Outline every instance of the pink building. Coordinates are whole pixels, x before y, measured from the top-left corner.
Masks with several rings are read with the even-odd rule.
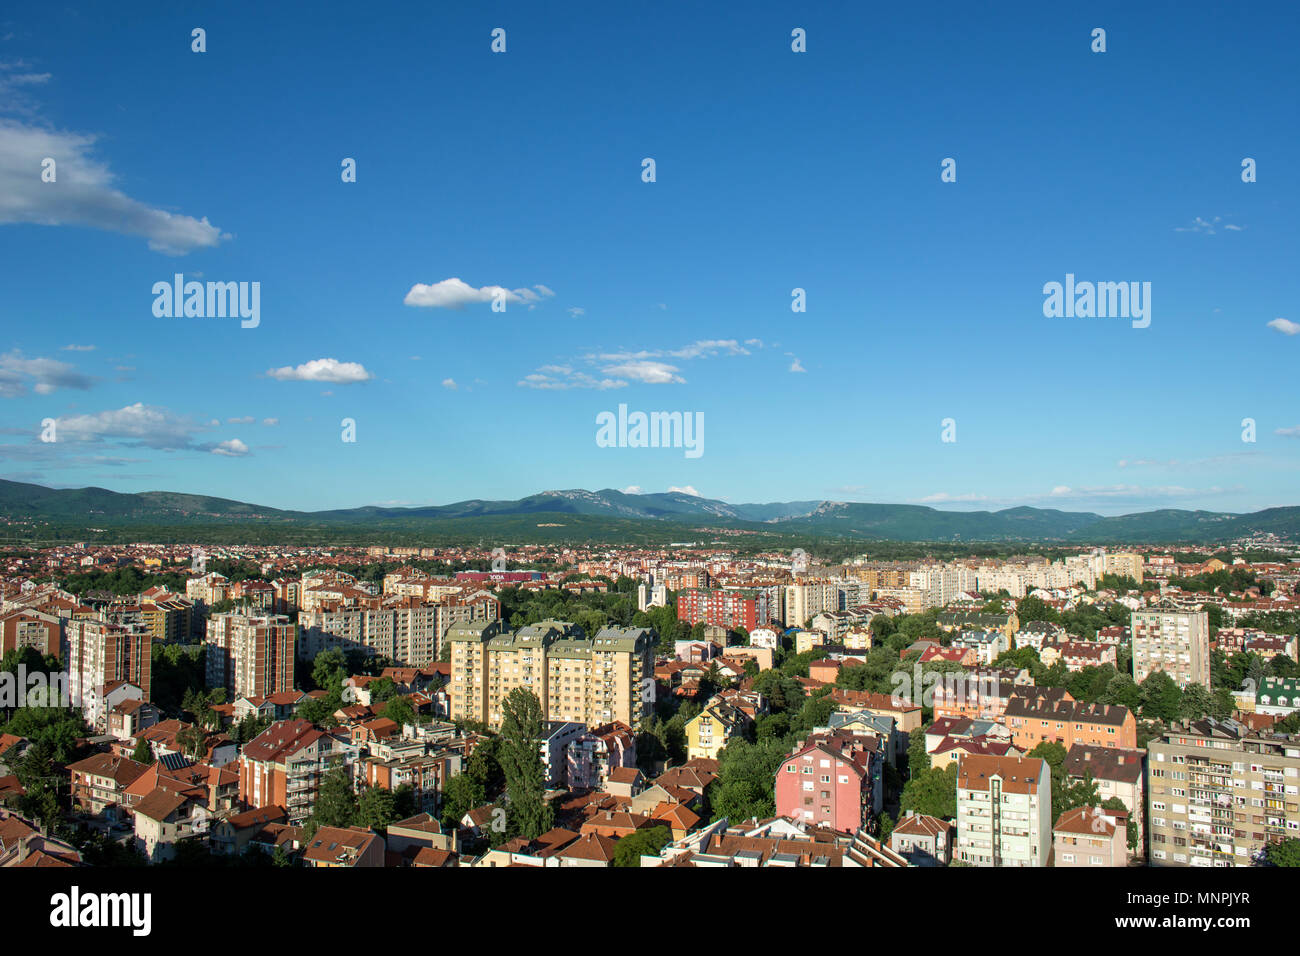
[[[883,806],[882,763],[879,740],[869,736],[837,731],[813,734],[794,750],[777,771],[775,797],[777,814],[797,821],[827,826],[843,832],[853,833],[863,826],[872,813],[878,813]]]

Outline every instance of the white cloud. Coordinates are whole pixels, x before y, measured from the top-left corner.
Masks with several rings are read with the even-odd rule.
[[[686,382],[678,373],[678,369],[674,366],[655,361],[632,361],[619,365],[608,366],[601,371],[606,375],[629,379],[646,384],[680,384]]]
[[[450,390],[457,390],[458,386],[454,379],[449,377],[442,381],[442,386]]]
[[[416,307],[461,309],[468,305],[486,303],[501,299],[508,303],[535,305],[543,298],[554,297],[554,292],[540,284],[533,287],[510,290],[498,285],[490,285],[476,288],[453,276],[430,285],[418,283],[412,286],[403,300],[405,305]]]
[[[672,486],[667,489],[670,494],[674,492],[696,497],[702,497],[698,491],[692,486],[688,485],[686,486]]]
[[[1183,232],[1190,232],[1208,235],[1214,235],[1219,227],[1232,231],[1241,231],[1243,227],[1232,224],[1223,223],[1223,217],[1217,215],[1210,220],[1197,216],[1193,221],[1192,225],[1183,227],[1175,227],[1174,231]]]
[[[799,359],[795,356],[790,366],[789,371],[793,373],[803,373],[807,371],[802,365]]]
[[[622,493],[632,495],[638,495],[642,494],[642,487],[638,485],[631,485],[622,489],[621,488]]]
[[[194,448],[193,434],[204,427],[161,407],[145,405],[138,402],[120,409],[58,418],[56,426],[59,442],[70,441],[97,442],[106,439],[113,439],[157,449],[172,450]]]
[[[1300,426],[1293,427],[1276,429],[1275,433],[1282,437],[1295,438],[1300,438]]]
[[[232,440],[222,441],[207,449],[213,454],[230,457],[241,457],[246,456],[249,452],[249,448],[245,443],[238,439],[230,439]]]
[[[576,318],[585,315],[585,309],[580,307],[572,307],[565,310],[571,315]]]
[[[278,426],[279,422],[279,418],[264,418],[262,423],[264,426],[271,427]]]
[[[244,416],[242,417],[233,417],[227,419],[227,424],[252,424],[255,420],[254,416]]]
[[[1279,317],[1267,323],[1267,326],[1289,336],[1295,335],[1300,332],[1300,323],[1293,322],[1284,318]]]
[[[49,358],[26,358],[18,349],[0,356],[0,397],[9,398],[25,395],[29,386],[38,394],[47,395],[59,388],[86,390],[93,385],[95,379],[80,372],[73,365]]]
[[[574,364],[559,363],[542,366],[518,382],[519,386],[539,389],[562,390],[581,388],[606,389],[626,387],[632,382],[656,385],[686,383],[678,366],[659,360],[666,358],[685,360],[703,359],[720,355],[752,355],[747,346],[763,346],[759,340],[749,339],[742,345],[735,339],[697,341],[676,349],[630,350],[587,353],[576,361],[597,367],[602,377],[587,371],[575,371]]]
[[[104,162],[91,156],[96,136],[0,119],[0,224],[73,225],[146,238],[150,249],[169,255],[183,255],[196,249],[215,246],[229,237],[206,220],[173,213],[130,198],[114,187],[115,176]],[[42,161],[47,157],[56,160],[56,182],[41,181]]]
[[[93,351],[98,347],[94,345],[86,345],[70,344],[62,347],[62,350],[67,351],[75,351],[80,352]]]
[[[517,383],[518,386],[542,390],[557,390],[584,389],[607,390],[625,387],[629,384],[624,380],[609,379],[600,379],[583,372],[571,372],[567,373],[559,371],[560,367],[547,366],[550,372],[540,371],[527,375]],[[568,378],[555,378],[556,374],[567,374]]]
[[[289,366],[268,370],[267,375],[279,381],[301,381],[324,382],[336,384],[353,384],[369,380],[374,377],[362,364],[353,362],[341,362],[333,358],[324,358],[310,361],[295,367]]]

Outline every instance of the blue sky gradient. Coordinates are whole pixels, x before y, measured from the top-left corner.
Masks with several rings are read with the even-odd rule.
[[[154,3],[125,18],[115,6],[0,15],[0,152],[0,310],[8,340],[0,362],[0,476],[52,485],[198,492],[299,509],[516,497],[549,488],[686,488],[735,502],[825,498],[987,509],[1026,504],[1113,514],[1167,507],[1244,511],[1299,502],[1300,409],[1294,384],[1300,333],[1297,6],[1194,3],[901,7],[746,4],[743,12],[688,5],[488,4],[460,10],[428,4],[312,5]],[[154,318],[151,287],[175,274],[261,283],[261,325],[216,318]],[[1044,318],[1042,285],[1070,273],[1080,280],[1151,282],[1152,322]],[[704,412],[706,451],[597,447],[595,417],[618,408]],[[150,247],[150,234],[111,227],[110,188],[149,208],[208,222],[224,237],[173,256]],[[456,277],[472,285],[553,290],[534,304],[427,309],[402,304],[410,288]],[[328,358],[365,367],[365,382],[280,381],[266,372]],[[110,184],[47,210],[79,164],[112,172]],[[41,183],[28,149],[38,134],[62,150],[59,183]],[[138,403],[158,411],[132,431],[113,413]],[[553,383],[626,382],[622,387],[529,388],[537,373]],[[69,424],[63,441],[38,440],[45,417]],[[940,183],[942,158],[957,159],[957,183]],[[493,27],[507,29],[507,53],[489,51]],[[342,158],[357,159],[357,183],[340,182]],[[207,53],[191,53],[191,28],[207,30]],[[1258,182],[1241,182],[1242,157],[1258,161]],[[806,29],[808,53],[790,51],[792,28]],[[791,313],[792,288],[807,290],[808,312]],[[1107,29],[1107,52],[1090,51],[1092,28]],[[656,159],[657,182],[641,182],[641,158]],[[357,442],[340,441],[342,418],[357,420]],[[956,419],[957,442],[941,442],[941,420]],[[1245,417],[1257,421],[1257,442],[1241,441]]]

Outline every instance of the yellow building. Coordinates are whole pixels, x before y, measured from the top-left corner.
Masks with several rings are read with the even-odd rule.
[[[577,721],[592,727],[618,720],[634,728],[653,712],[653,672],[656,635],[652,629],[607,627],[589,638],[580,626],[566,622],[546,621],[511,632],[498,621],[460,623],[449,628],[445,639],[451,643],[452,678],[450,692],[452,720],[477,720],[496,728],[501,724],[503,701],[518,686],[533,692],[548,720]]]
[[[721,750],[734,738],[743,737],[751,721],[746,713],[715,698],[708,702],[700,713],[686,723],[685,727],[688,759],[717,759]]]
[[[166,643],[179,642],[188,642],[191,633],[193,605],[187,600],[172,598],[153,602],[147,601],[140,604],[142,620],[154,641]]]

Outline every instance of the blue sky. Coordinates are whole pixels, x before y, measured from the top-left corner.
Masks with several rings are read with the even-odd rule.
[[[1024,504],[1114,513],[1170,507],[1239,511],[1298,503],[1300,304],[1295,53],[1300,19],[1294,4],[1254,4],[1248,12],[1201,3],[925,7],[747,5],[742,15],[692,5],[514,4],[313,6],[312,11],[247,4],[158,3],[127,19],[115,8],[9,10],[0,20],[0,309],[7,340],[0,362],[0,476],[57,486],[190,491],[301,509],[515,497],[550,488],[686,488],[735,502],[826,498],[991,509]],[[236,318],[155,318],[152,286],[179,271],[191,279],[261,283],[260,325],[244,330]],[[1125,318],[1044,318],[1044,283],[1082,280],[1151,282],[1151,327],[1136,330]],[[703,412],[705,450],[597,447],[595,417],[624,403],[634,410]],[[452,308],[404,304],[417,285],[443,303],[454,277],[471,289],[516,289],[502,314],[479,301]],[[957,183],[939,181],[943,158],[957,159]],[[56,158],[58,180],[40,182],[42,157]],[[206,29],[207,53],[191,53],[192,28]],[[1241,182],[1242,158],[1256,159],[1258,182]],[[341,182],[342,158],[357,160],[357,182]],[[793,28],[807,30],[807,53],[791,52]],[[806,289],[807,313],[790,311],[793,288]],[[59,422],[56,442],[39,441],[44,418]],[[494,27],[506,29],[506,53],[490,52]],[[1106,53],[1091,52],[1093,27],[1106,29]],[[941,442],[942,419],[955,419],[957,442]],[[1242,442],[1242,418],[1256,420],[1257,442]],[[356,420],[356,442],[341,441],[341,419]],[[655,158],[656,182],[642,182],[642,158]]]

